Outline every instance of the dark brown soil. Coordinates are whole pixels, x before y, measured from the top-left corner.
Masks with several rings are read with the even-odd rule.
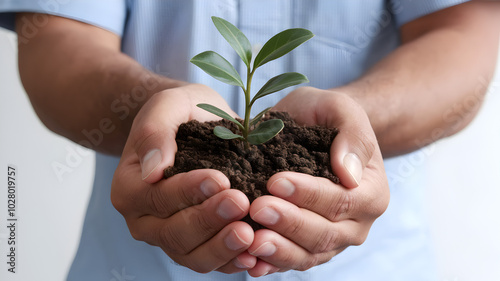
[[[201,123],[197,121],[191,121],[180,126],[176,138],[178,149],[176,154],[174,166],[166,169],[164,174],[166,178],[176,174],[193,170],[209,168],[219,170],[229,178],[232,188],[236,188],[244,192],[251,202],[258,197],[269,194],[266,187],[267,180],[275,173],[285,171],[293,171],[331,179],[334,183],[339,183],[338,177],[332,172],[329,154],[331,143],[337,134],[338,130],[315,126],[307,127],[298,125],[291,119],[287,113],[279,112],[270,112],[268,119],[276,118],[283,119],[285,126],[283,131],[270,141],[260,145],[251,145],[250,149],[246,149],[243,142],[236,140],[221,140],[213,134],[213,128],[218,125],[222,125],[236,132],[237,130],[234,124],[225,120]],[[250,223],[254,229],[262,228],[247,216],[244,220]]]

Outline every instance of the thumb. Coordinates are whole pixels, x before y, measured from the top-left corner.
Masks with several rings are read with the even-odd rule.
[[[367,116],[363,109],[358,105],[351,102],[344,102],[342,108],[336,108],[344,113],[337,112],[343,117],[336,119],[340,121],[336,125],[339,131],[332,144],[330,152],[332,168],[339,178],[342,185],[348,188],[354,188],[360,185],[363,176],[363,172],[368,163],[372,159],[377,148],[377,141],[374,133]]]
[[[222,97],[214,91],[206,86],[195,84],[190,84],[186,86],[167,90],[154,94],[142,108],[134,120],[129,137],[131,140],[130,151],[138,157],[140,163],[142,179],[148,183],[155,183],[163,178],[163,170],[168,167],[174,165],[175,155],[177,151],[176,136],[178,128],[181,124],[193,119],[201,121],[213,120],[215,115],[207,112],[196,107],[195,104],[210,102],[217,105],[230,113],[236,115],[227,105]]]
[[[129,137],[131,141],[131,152],[137,156],[140,164],[142,180],[148,183],[155,183],[163,178],[163,170],[168,167],[174,165],[175,156],[177,149],[177,145],[175,140],[178,127],[181,123],[189,121],[189,108],[184,107],[182,102],[177,101],[174,95],[162,93],[158,93],[151,98],[143,107],[134,120]],[[170,105],[176,105],[175,107]]]
[[[165,130],[151,130],[151,128],[146,130],[153,133],[145,134],[145,138],[139,144],[136,148],[136,152],[139,158],[141,169],[142,180],[148,183],[155,183],[163,178],[163,170],[168,167],[174,165],[175,155],[177,148],[175,140],[175,132],[171,133]]]
[[[352,132],[352,128],[348,129],[344,128],[345,129],[340,129],[339,133],[335,138],[331,147],[332,165],[334,171],[340,179],[341,184],[348,188],[355,188],[361,183],[363,172],[367,164],[372,157],[375,149],[374,143],[360,131]]]

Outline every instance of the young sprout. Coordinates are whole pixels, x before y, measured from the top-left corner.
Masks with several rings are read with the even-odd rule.
[[[260,123],[262,116],[271,108],[267,108],[250,120],[251,109],[256,100],[291,86],[309,82],[305,75],[294,72],[285,73],[272,78],[251,98],[251,86],[252,78],[257,68],[288,53],[314,36],[309,30],[298,28],[288,29],[277,34],[267,41],[255,58],[251,66],[252,59],[251,44],[245,35],[236,27],[222,18],[212,17],[212,21],[220,33],[237,53],[247,67],[247,79],[245,85],[240,76],[231,63],[214,51],[205,51],[193,57],[190,61],[211,76],[225,83],[241,87],[245,96],[245,115],[243,124],[222,110],[209,104],[198,104],[197,106],[220,117],[236,124],[241,134],[234,133],[227,128],[220,126],[214,127],[214,134],[223,139],[239,139],[251,144],[261,144],[271,139],[279,133],[284,127],[283,121],[279,119],[272,119]]]

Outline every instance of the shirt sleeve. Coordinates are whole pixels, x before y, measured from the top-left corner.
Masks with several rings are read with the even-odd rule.
[[[97,26],[108,30],[121,36],[123,32],[126,16],[126,0],[0,0],[0,26],[14,31],[14,20],[16,12],[33,12],[60,16],[76,20]],[[42,20],[38,25],[43,23]],[[36,22],[32,23],[36,26]]]
[[[463,3],[468,2],[468,0],[390,0],[391,10],[394,15],[397,26],[400,27],[405,24],[409,22],[418,18],[449,7]]]

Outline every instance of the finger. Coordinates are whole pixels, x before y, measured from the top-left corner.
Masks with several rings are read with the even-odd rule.
[[[130,150],[136,155],[137,159],[131,159],[140,162],[142,179],[149,183],[153,183],[163,178],[163,170],[168,167],[173,165],[177,146],[175,140],[178,126],[193,119],[195,119],[202,122],[215,119],[215,115],[209,113],[195,106],[199,103],[208,102],[216,104],[230,114],[237,116],[227,105],[220,95],[211,89],[203,85],[195,84],[191,84],[187,86],[166,90],[155,94],[143,107],[134,120],[130,135],[130,140],[128,140],[125,148]],[[131,151],[127,151],[124,155],[128,155]]]
[[[133,237],[138,240],[145,241],[151,244],[159,246],[167,253],[181,256],[189,254],[192,250],[210,239],[228,224],[234,221],[239,220],[248,214],[249,202],[247,197],[240,191],[231,189],[223,191],[213,196],[205,201],[201,204],[186,208],[176,213],[167,219],[162,219],[152,216],[145,216],[138,219],[127,221],[128,225]]]
[[[282,172],[272,176],[267,183],[269,192],[273,195],[284,199],[301,208],[309,210],[322,216],[330,221],[339,221],[349,219],[373,219],[381,215],[381,211],[379,205],[381,205],[377,199],[377,190],[366,187],[370,185],[363,185],[355,189],[348,189],[340,185],[335,184],[326,178],[314,177],[309,175],[291,172]]]
[[[341,252],[344,249],[338,249],[338,250],[325,253],[313,254],[288,239],[269,229],[262,229],[255,233],[254,241],[248,250],[249,253],[258,257],[259,261],[256,266],[247,272],[252,276],[259,276],[267,270],[270,272],[293,270],[303,271],[328,261],[335,255]]]
[[[310,87],[302,87],[291,93],[273,109],[288,111],[297,122],[304,125],[318,125],[330,128],[337,128],[339,131],[332,144],[330,151],[332,168],[344,186],[351,188],[358,187],[361,181],[364,169],[374,154],[379,151],[375,148],[378,144],[374,133],[366,113],[361,106],[345,94],[328,90],[321,90]],[[308,112],[308,114],[303,114],[303,112]]]
[[[229,265],[237,256],[246,251],[253,241],[254,237],[253,229],[246,223],[239,221],[231,223],[227,226],[216,235],[205,243],[202,244],[187,255],[179,255],[181,256],[172,255],[174,260],[186,265],[190,268],[201,273],[205,273],[213,271],[225,266],[227,271],[242,271],[242,269]]]
[[[369,120],[364,110],[355,101],[343,94],[337,93],[330,93],[331,102],[325,101],[318,109],[319,115],[327,119],[324,122],[330,121],[330,126],[336,127],[339,131],[332,144],[330,152],[332,168],[339,178],[342,184],[350,189],[360,185],[365,167],[372,158],[377,149],[377,141]]]
[[[217,271],[224,273],[229,274],[245,271],[254,267],[257,263],[257,259],[256,257],[251,255],[246,251],[244,251],[228,263],[217,269]]]
[[[113,187],[111,195],[112,202],[116,209],[125,216],[138,217],[145,215],[151,215],[161,218],[166,218],[179,211],[188,207],[199,204],[205,200],[221,191],[226,190],[230,188],[230,183],[228,179],[222,172],[208,169],[195,170],[185,173],[181,173],[154,184],[147,184],[139,179],[127,174],[130,171],[126,170],[116,171],[124,174],[113,177]]]
[[[366,239],[367,231],[366,225],[352,220],[346,220],[341,222],[333,223],[324,217],[305,209],[300,208],[291,203],[279,198],[272,196],[263,196],[254,201],[250,209],[250,215],[253,220],[291,240],[311,253],[320,253],[329,252],[350,245],[360,245]]]
[[[173,165],[177,148],[175,140],[177,129],[181,123],[189,121],[189,115],[184,112],[190,112],[191,108],[189,104],[179,96],[172,94],[172,90],[156,94],[144,106],[134,120],[132,127],[130,137],[131,147],[137,156],[140,163],[142,179],[150,184],[158,181],[163,178],[163,171],[165,168]],[[174,108],[164,100],[176,105]]]
[[[258,259],[256,265],[251,269],[247,271],[250,276],[255,277],[260,277],[264,276],[269,275],[276,272],[281,271],[281,268],[280,268],[260,259]],[[286,271],[287,270],[283,270],[282,272]]]

